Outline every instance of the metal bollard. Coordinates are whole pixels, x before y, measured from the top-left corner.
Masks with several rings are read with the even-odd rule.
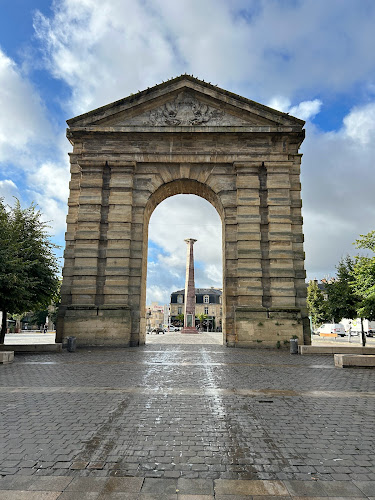
[[[290,339],[290,354],[298,354],[298,339]]]
[[[76,348],[76,337],[72,336],[67,338],[67,351],[70,352],[75,352]]]

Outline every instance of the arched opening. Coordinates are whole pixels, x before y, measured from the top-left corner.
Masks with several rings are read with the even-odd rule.
[[[195,181],[183,179],[162,185],[150,198],[145,208],[144,231],[144,248],[141,298],[144,309],[141,313],[141,325],[140,340],[142,344],[152,338],[146,332],[159,323],[166,327],[173,324],[177,329],[173,331],[174,335],[162,340],[177,342],[181,336],[178,329],[181,324],[181,313],[183,313],[186,263],[186,238],[195,238],[197,242],[194,247],[196,306],[196,324],[202,332],[208,333],[222,344],[225,333],[224,288],[224,270],[223,209],[217,196],[208,186]],[[173,292],[181,292],[179,297]],[[204,341],[210,341],[206,336]]]

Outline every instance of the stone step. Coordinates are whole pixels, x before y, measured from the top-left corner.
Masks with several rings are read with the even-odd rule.
[[[334,361],[335,367],[343,368],[348,367],[362,367],[375,368],[375,355],[367,355],[345,354],[334,354]]]
[[[14,351],[15,353],[24,352],[62,352],[62,343],[55,343],[53,344],[8,344],[4,345],[4,344],[0,346],[0,351]]]
[[[299,348],[299,354],[303,355],[304,354],[375,354],[375,347],[351,346],[336,346],[332,345],[326,346],[300,345]]]
[[[3,352],[0,351],[0,364],[5,364],[13,362],[14,358],[14,353],[13,351],[9,351]]]

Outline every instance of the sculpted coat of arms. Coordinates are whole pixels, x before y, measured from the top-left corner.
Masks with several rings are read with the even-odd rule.
[[[191,94],[187,92],[183,92],[176,97],[173,101],[168,102],[161,107],[150,111],[148,119],[144,124],[177,126],[182,125],[199,125],[208,123],[215,124],[221,124],[225,112],[199,101]]]
[[[184,90],[178,94],[175,98],[155,108],[131,117],[127,117],[120,121],[116,122],[117,126],[127,125],[140,126],[199,126],[203,125],[214,126],[236,126],[249,125],[251,122],[248,117],[245,119],[231,113],[226,109],[225,111],[208,103],[201,101],[196,97],[195,93],[189,90]]]

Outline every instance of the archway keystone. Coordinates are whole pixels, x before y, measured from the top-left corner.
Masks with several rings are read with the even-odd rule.
[[[182,76],[70,120],[67,135],[73,146],[71,155],[71,176],[61,303],[57,332],[57,342],[70,335],[76,336],[78,345],[139,345],[145,342],[145,305],[147,258],[148,222],[155,207],[167,197],[183,193],[195,194],[208,200],[218,210],[223,226],[223,332],[225,344],[232,346],[274,345],[296,335],[301,342],[308,343],[310,338],[307,316],[300,189],[300,146],[304,138],[303,121],[226,91],[187,75]]]

